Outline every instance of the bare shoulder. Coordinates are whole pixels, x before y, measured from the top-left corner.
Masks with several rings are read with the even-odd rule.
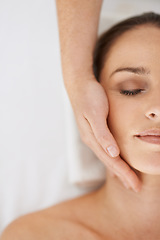
[[[32,213],[19,218],[13,222],[5,229],[0,238],[0,240],[33,240],[37,239],[42,240],[67,240],[78,239],[76,240],[83,239],[98,240],[100,239],[98,235],[91,226],[87,225],[86,219],[92,218],[90,215],[90,211],[87,205],[87,201],[88,195],[86,195],[72,200],[66,201],[38,212]]]

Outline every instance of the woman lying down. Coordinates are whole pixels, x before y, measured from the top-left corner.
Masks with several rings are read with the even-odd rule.
[[[66,201],[46,209],[19,218],[8,226],[2,235],[1,240],[30,240],[34,239],[55,240],[133,240],[156,240],[160,239],[160,15],[151,12],[130,18],[119,23],[103,34],[98,41],[96,47],[94,55],[94,71],[97,79],[103,86],[108,97],[109,105],[108,125],[120,149],[121,156],[130,166],[136,173],[141,180],[142,184],[141,190],[137,193],[128,188],[123,186],[118,178],[114,176],[106,169],[106,181],[101,188],[91,193],[72,200]]]

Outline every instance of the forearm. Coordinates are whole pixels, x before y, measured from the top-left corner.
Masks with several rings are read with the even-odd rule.
[[[97,32],[99,20],[100,10],[101,10],[102,0],[57,0],[56,2],[57,6],[57,10],[59,30],[60,43],[61,53],[61,59],[63,74],[64,82],[67,86],[71,81],[78,81],[77,76],[81,75],[92,72],[93,52],[95,44],[97,37]]]

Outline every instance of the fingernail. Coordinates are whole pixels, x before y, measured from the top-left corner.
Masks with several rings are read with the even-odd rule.
[[[112,146],[112,145],[108,147],[107,150],[110,156],[112,157],[116,157],[120,154],[119,153],[118,149],[114,146]]]

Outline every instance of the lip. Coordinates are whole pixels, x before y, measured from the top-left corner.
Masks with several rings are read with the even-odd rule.
[[[137,134],[138,135],[135,135],[137,138],[143,141],[154,144],[160,144],[160,129],[157,129],[153,128],[155,129],[149,129]]]
[[[135,135],[139,137],[144,136],[160,136],[160,129],[156,128],[152,129],[148,129],[140,133],[139,133]]]

